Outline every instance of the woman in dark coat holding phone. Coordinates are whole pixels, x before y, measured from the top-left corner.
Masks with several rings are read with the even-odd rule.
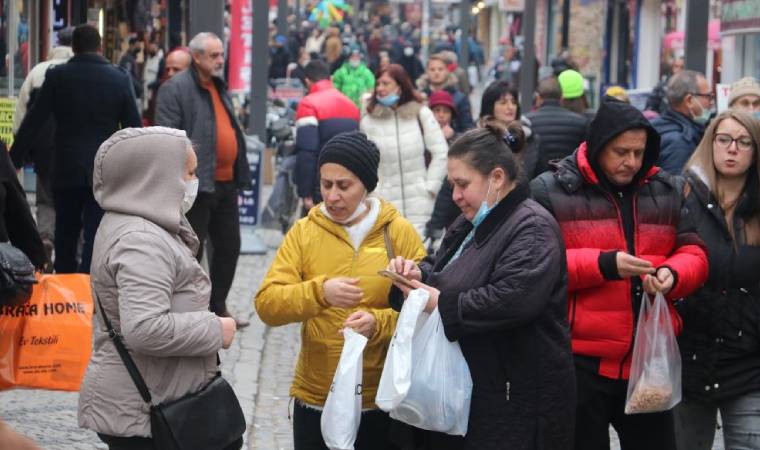
[[[472,376],[473,388],[468,430],[464,438],[414,429],[414,447],[432,449],[569,449],[573,444],[575,401],[575,377],[570,347],[566,300],[567,278],[564,248],[559,228],[552,216],[530,198],[528,186],[518,182],[521,168],[516,155],[523,149],[525,139],[520,122],[512,122],[506,131],[497,124],[489,123],[483,128],[467,132],[451,146],[448,155],[448,178],[453,187],[453,198],[463,213],[451,226],[438,252],[419,264],[397,257],[388,267],[412,280],[414,284],[431,294],[425,311],[439,309],[447,339],[459,342]],[[410,289],[396,282],[393,294],[396,305]]]

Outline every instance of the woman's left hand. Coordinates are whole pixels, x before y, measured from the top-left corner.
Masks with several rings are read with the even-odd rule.
[[[377,323],[374,315],[368,311],[360,310],[351,314],[345,321],[344,326],[352,329],[356,332],[370,339],[373,337],[376,332]]]
[[[427,303],[424,309],[425,312],[429,313],[437,308],[440,291],[435,288],[416,280],[410,280],[414,286],[415,289],[422,289],[428,292],[429,298]],[[398,283],[394,283],[401,289],[404,294],[405,299],[412,290],[409,288]]]
[[[411,291],[415,289],[423,289],[429,292],[429,297],[428,302],[424,310],[429,313],[437,307],[438,303],[438,299],[440,294],[439,290],[414,279],[410,279],[411,283],[415,288],[411,288],[404,284],[394,281],[393,283],[398,289],[402,291],[404,298],[406,299]]]

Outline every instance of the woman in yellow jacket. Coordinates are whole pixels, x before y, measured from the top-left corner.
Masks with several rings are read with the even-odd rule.
[[[320,424],[321,410],[326,400],[343,346],[342,328],[349,327],[369,338],[363,357],[363,413],[355,447],[358,450],[394,448],[388,441],[389,417],[375,406],[374,401],[388,346],[395,328],[397,314],[389,307],[388,298],[391,282],[376,273],[388,266],[390,253],[419,261],[426,255],[417,231],[390,203],[367,195],[375,189],[378,180],[377,171],[380,155],[375,145],[362,133],[356,131],[338,135],[329,141],[321,151],[319,159],[321,194],[325,202],[315,207],[288,232],[256,297],[256,309],[262,320],[272,327],[301,321],[302,345],[290,393],[295,399],[293,422],[295,450],[326,449],[321,435]]]

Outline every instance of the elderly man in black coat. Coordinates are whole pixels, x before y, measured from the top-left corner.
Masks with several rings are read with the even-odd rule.
[[[99,225],[103,212],[95,200],[92,191],[92,178],[94,158],[99,146],[118,129],[128,127],[141,127],[141,122],[129,74],[110,63],[99,53],[101,40],[97,29],[89,25],[80,25],[73,31],[72,44],[74,55],[67,63],[50,69],[34,105],[18,130],[14,146],[27,147],[33,144],[37,132],[50,117],[54,117],[56,124],[55,140],[56,146],[51,170],[53,198],[56,211],[55,252],[55,269],[57,273],[89,272],[94,235]],[[83,242],[81,262],[77,267],[77,244],[83,229]]]

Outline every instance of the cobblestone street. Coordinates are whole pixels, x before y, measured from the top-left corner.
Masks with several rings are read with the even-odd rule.
[[[266,255],[245,255],[240,258],[234,284],[227,304],[233,314],[248,317],[252,324],[238,332],[232,347],[221,353],[223,373],[232,384],[240,400],[248,426],[244,448],[260,450],[289,450],[293,448],[289,411],[292,407],[288,393],[300,344],[299,324],[273,328],[265,326],[255,314],[252,303],[253,296],[267,270],[281,237],[276,232],[259,231],[270,250]],[[34,440],[46,450],[83,450],[106,449],[94,433],[78,428],[76,416],[78,393],[71,393],[35,390],[15,390],[0,393],[0,417],[16,430]],[[612,450],[620,449],[616,434],[611,429]],[[713,449],[723,450],[721,437],[718,432]]]
[[[274,450],[292,448],[291,428],[288,417],[288,391],[300,341],[298,325],[275,328],[267,328],[255,314],[252,303],[253,296],[268,267],[280,239],[279,233],[262,231],[261,235],[271,249],[267,255],[246,255],[240,257],[234,284],[227,304],[233,314],[250,318],[252,324],[238,332],[232,347],[221,353],[223,373],[233,386],[240,400],[249,427],[245,437],[246,448]],[[78,393],[32,390],[14,390],[0,393],[0,417],[17,431],[31,438],[46,450],[79,450],[106,449],[94,433],[77,427],[77,407]]]

